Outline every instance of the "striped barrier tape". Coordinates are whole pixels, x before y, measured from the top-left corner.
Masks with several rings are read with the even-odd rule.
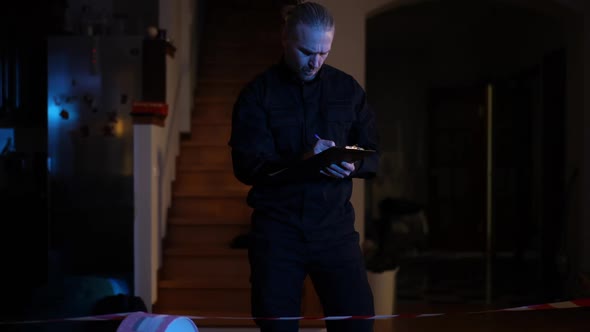
[[[353,320],[361,319],[366,320],[377,320],[397,318],[419,318],[440,316],[447,315],[447,313],[421,313],[419,314],[397,314],[385,315],[363,316],[316,316],[272,317],[225,316],[189,316],[185,315],[177,317],[183,317],[195,320],[209,320],[213,319],[220,320],[251,320],[255,319],[262,320]],[[507,311],[522,311],[541,310],[564,309],[586,307],[590,307],[590,298],[567,301],[550,303],[524,306],[500,309],[470,312],[466,312],[463,314],[476,314]],[[130,312],[126,313],[121,313],[80,317],[76,317],[44,320],[8,321],[0,322],[0,325],[34,324],[58,322],[71,321],[93,321],[116,320],[122,320],[128,316],[137,312]],[[155,313],[153,316],[169,317],[175,315],[159,314]]]

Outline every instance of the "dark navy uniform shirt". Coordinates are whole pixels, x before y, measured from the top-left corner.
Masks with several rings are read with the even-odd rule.
[[[234,106],[230,142],[234,174],[241,182],[252,186],[247,202],[253,209],[253,230],[284,236],[297,236],[306,241],[318,241],[334,239],[354,232],[354,211],[350,201],[352,190],[352,177],[369,178],[376,174],[379,160],[378,137],[374,114],[367,102],[365,92],[353,77],[329,65],[323,65],[313,81],[303,82],[297,79],[284,62],[280,62],[258,76],[242,90]],[[268,174],[289,166],[302,159],[304,154],[312,151],[317,139],[316,134],[323,139],[332,140],[338,146],[357,145],[365,149],[377,149],[378,153],[355,164],[357,168],[348,178],[336,179],[319,174],[316,178],[278,183],[268,183]]]

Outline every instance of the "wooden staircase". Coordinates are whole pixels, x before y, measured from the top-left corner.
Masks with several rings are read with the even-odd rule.
[[[249,187],[238,182],[233,175],[228,141],[230,135],[232,106],[239,92],[246,82],[280,58],[280,16],[277,8],[273,8],[270,0],[226,0],[208,2],[203,38],[192,123],[191,137],[182,141],[180,154],[177,165],[177,176],[173,186],[173,198],[169,215],[163,253],[163,267],[159,272],[158,299],[153,308],[153,313],[199,316],[250,316],[250,297],[249,268],[246,249],[230,249],[230,243],[235,237],[248,232],[251,209],[246,205],[246,197]],[[306,283],[303,299],[303,315],[321,316],[321,308],[309,279]],[[198,326],[241,327],[251,327],[255,324],[250,320],[224,320],[208,319],[196,321]],[[323,321],[301,321],[301,327],[324,327]]]

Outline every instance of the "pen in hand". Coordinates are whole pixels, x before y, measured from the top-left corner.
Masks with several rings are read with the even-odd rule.
[[[335,146],[335,143],[332,141],[320,138],[318,134],[317,133],[313,135],[317,140],[314,147],[313,152],[315,154],[317,154],[325,150]]]
[[[326,176],[333,178],[343,178],[350,175],[350,173],[354,170],[354,166],[348,164],[344,162],[333,164],[321,169],[320,173]],[[314,148],[314,154],[320,153],[336,145],[333,141],[325,140],[321,139],[317,133],[313,136],[318,140]]]

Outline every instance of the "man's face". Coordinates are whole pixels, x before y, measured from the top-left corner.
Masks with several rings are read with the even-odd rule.
[[[282,41],[286,63],[294,72],[298,78],[304,81],[309,81],[314,79],[327,57],[331,48],[334,33],[334,29],[326,29],[319,27],[313,27],[303,24],[299,24],[291,32],[285,31],[283,34]]]

